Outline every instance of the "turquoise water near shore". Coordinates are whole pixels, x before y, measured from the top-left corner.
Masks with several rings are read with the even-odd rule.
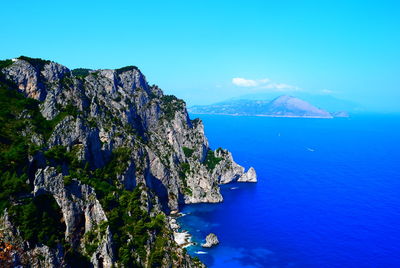
[[[230,150],[237,162],[247,168],[254,166],[258,174],[259,183],[255,184],[236,183],[222,186],[224,202],[219,204],[204,204],[190,205],[183,208],[185,215],[179,219],[182,227],[192,233],[194,241],[200,243],[210,231],[216,233],[221,243],[216,248],[206,249],[196,246],[187,248],[190,254],[198,257],[211,267],[400,267],[400,116],[355,116],[351,118],[318,119],[212,116],[198,115],[204,121],[206,133],[212,148],[222,147]]]

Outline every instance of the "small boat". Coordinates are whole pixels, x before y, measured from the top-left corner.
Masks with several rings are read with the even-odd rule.
[[[311,148],[307,147],[306,148],[307,150],[311,152],[314,152],[315,150]]]
[[[201,251],[197,251],[194,253],[199,254],[209,254],[207,252]]]
[[[234,190],[239,189],[239,187],[231,187],[230,190]]]

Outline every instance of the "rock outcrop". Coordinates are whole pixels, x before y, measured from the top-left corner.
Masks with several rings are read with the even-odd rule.
[[[41,111],[45,118],[53,121],[68,109],[74,109],[73,115],[67,115],[57,124],[48,141],[49,148],[60,144],[71,150],[75,147],[79,147],[78,156],[95,167],[102,167],[115,148],[123,146],[138,149],[132,152],[130,167],[119,178],[128,189],[132,189],[136,184],[142,182],[154,189],[168,205],[170,209],[178,209],[180,199],[186,203],[219,202],[223,200],[217,185],[237,180],[244,174],[244,168],[234,162],[231,153],[225,150],[218,150],[214,153],[216,158],[221,159],[220,163],[212,169],[207,169],[203,164],[210,149],[204,133],[204,128],[200,119],[190,120],[184,102],[172,96],[165,96],[157,86],[149,86],[143,74],[135,66],[116,70],[103,70],[89,71],[86,77],[75,76],[64,66],[51,62],[42,62],[42,70],[23,59],[16,59],[12,65],[2,70],[7,79],[13,80],[24,95],[43,101]],[[144,164],[144,173],[137,176],[133,170],[143,155],[147,158]],[[182,164],[189,164],[189,169],[182,170]],[[191,151],[190,156],[183,153],[185,148]]]
[[[257,181],[253,167],[245,173],[244,168],[235,162],[230,152],[223,149],[211,150],[204,134],[204,128],[200,119],[190,120],[184,101],[165,94],[157,86],[148,84],[144,76],[136,66],[130,66],[115,70],[94,70],[82,69],[70,70],[66,67],[50,61],[21,57],[10,61],[0,61],[0,90],[17,104],[15,109],[10,107],[11,119],[3,130],[8,133],[9,128],[18,133],[1,136],[4,141],[27,149],[18,152],[19,159],[9,160],[1,171],[4,176],[15,173],[18,179],[26,181],[29,186],[15,191],[8,201],[8,207],[34,206],[37,198],[43,195],[51,195],[61,211],[65,242],[54,239],[58,247],[43,248],[38,241],[44,238],[31,238],[31,243],[22,247],[24,252],[43,252],[48,267],[66,266],[71,256],[83,255],[89,258],[92,265],[99,267],[134,264],[140,266],[157,265],[163,267],[175,266],[184,267],[203,266],[190,258],[174,241],[172,229],[164,217],[171,211],[176,212],[184,204],[207,202],[213,203],[223,201],[219,185],[235,181]],[[26,232],[17,233],[19,227],[13,225],[5,225],[15,230],[13,239],[26,236]],[[8,94],[12,91],[18,91],[30,101],[19,95]],[[175,252],[175,258],[171,258],[170,252]],[[70,245],[66,254],[65,243]],[[164,244],[160,250],[160,240]]]
[[[63,175],[56,172],[55,168],[47,166],[44,170],[40,169],[35,173],[34,188],[33,192],[35,196],[43,193],[50,193],[55,199],[62,211],[64,220],[66,225],[65,238],[71,245],[78,246],[84,234],[103,222],[108,221],[105,213],[97,198],[93,188],[84,184],[77,180],[73,180],[67,187],[64,187],[64,182]],[[102,236],[101,241],[92,255],[92,262],[98,262],[101,260],[103,266],[110,267],[115,259],[113,252],[109,228],[108,227]]]
[[[2,254],[2,258],[0,258],[0,267],[23,267],[28,264],[34,267],[46,267],[44,268],[62,267],[63,259],[63,253],[61,248],[51,248],[45,245],[29,245],[21,236],[19,231],[10,220],[7,210],[0,217],[0,250]]]
[[[250,167],[248,171],[241,176],[238,180],[238,182],[257,182],[257,177],[255,169],[252,167]]]
[[[206,236],[206,243],[202,244],[201,246],[205,248],[210,248],[214,246],[219,244],[219,241],[217,237],[214,233],[211,233]]]

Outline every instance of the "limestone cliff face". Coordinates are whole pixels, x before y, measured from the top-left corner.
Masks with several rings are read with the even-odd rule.
[[[71,71],[64,66],[53,62],[21,57],[0,70],[3,77],[15,84],[17,89],[27,97],[40,101],[40,112],[53,128],[45,133],[26,129],[23,133],[35,146],[41,148],[39,152],[29,156],[29,182],[33,187],[33,197],[46,193],[52,195],[61,209],[66,228],[64,237],[73,247],[83,248],[86,235],[109,221],[108,212],[103,207],[107,200],[115,197],[103,197],[99,202],[99,192],[95,189],[104,190],[93,178],[100,173],[96,170],[101,170],[104,182],[112,185],[116,192],[131,191],[139,187],[144,191],[140,198],[140,207],[150,215],[160,214],[178,210],[181,204],[205,202],[221,202],[223,198],[218,185],[235,181],[255,181],[256,176],[253,167],[246,174],[243,167],[235,163],[230,152],[222,149],[212,151],[204,134],[203,124],[200,119],[191,120],[188,115],[185,103],[173,96],[165,95],[156,85],[150,86],[138,68],[130,66],[115,70],[91,70],[81,69]],[[98,267],[110,267],[118,262],[112,230],[105,226],[97,235],[97,247],[84,251],[89,255],[92,264]],[[184,253],[178,250],[178,256],[173,260],[163,257],[162,266],[179,265],[183,267],[193,267],[202,264],[195,263]],[[157,257],[149,255],[156,239],[155,232],[149,227],[149,243],[145,246],[148,255],[141,253],[134,260],[143,265]],[[60,160],[56,153],[48,153],[57,149],[69,157]],[[52,253],[45,254],[49,260],[58,254],[52,249]],[[75,169],[74,163],[81,163],[82,168]],[[29,250],[48,250],[35,247]],[[177,247],[172,244],[167,244],[170,249]],[[8,219],[4,219],[2,223],[8,223]]]
[[[2,243],[4,240],[9,246],[8,252],[4,252],[5,257],[9,253],[9,260],[1,260],[0,263],[5,267],[17,267],[18,264],[29,264],[34,267],[43,267],[47,268],[60,267],[62,266],[62,256],[63,254],[60,248],[51,249],[51,248],[45,245],[31,246],[23,239],[22,239],[18,230],[13,224],[10,220],[7,210],[0,218],[0,230]]]
[[[12,65],[2,70],[7,79],[14,81],[26,96],[42,101],[41,110],[44,117],[50,120],[61,114],[66,107],[76,109],[77,116],[67,116],[56,126],[47,144],[50,148],[56,145],[66,146],[70,151],[74,146],[79,148],[79,157],[95,167],[102,167],[114,149],[120,147],[129,147],[132,151],[129,168],[120,176],[121,183],[130,189],[141,182],[155,190],[163,200],[167,202],[170,209],[178,209],[179,200],[189,203],[223,201],[217,184],[238,180],[244,173],[244,168],[234,162],[231,154],[224,150],[215,153],[221,160],[217,167],[211,171],[202,165],[210,149],[206,138],[201,120],[190,120],[184,102],[172,96],[165,96],[157,86],[149,86],[144,76],[137,67],[129,67],[116,70],[89,70],[85,77],[72,75],[68,68],[53,62],[46,62],[41,69],[24,60],[17,59]],[[180,177],[182,163],[188,163],[191,168],[184,181]],[[142,174],[133,170],[139,166],[143,169]],[[184,148],[191,150],[190,156],[184,153]]]
[[[97,198],[93,188],[78,181],[74,181],[65,188],[63,175],[59,173],[52,167],[46,167],[44,170],[40,169],[35,173],[34,188],[34,195],[39,195],[44,192],[52,194],[62,211],[66,226],[65,239],[73,246],[78,247],[84,232],[91,230],[98,225],[108,220],[105,213]],[[97,263],[101,259],[104,266],[108,267],[112,266],[114,258],[112,247],[112,242],[110,238],[110,231],[108,227],[101,238],[101,242],[92,257],[92,262]]]

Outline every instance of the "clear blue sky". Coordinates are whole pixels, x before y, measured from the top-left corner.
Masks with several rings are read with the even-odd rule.
[[[330,94],[362,103],[373,110],[390,111],[400,111],[400,1],[250,1],[106,1],[1,1],[1,29],[0,58],[4,59],[24,55],[54,60],[71,68],[81,67],[94,68],[113,68],[129,65],[137,65],[144,73],[151,84],[158,84],[167,94],[174,94],[191,104],[205,104],[255,92],[276,92],[295,95],[296,91]]]

